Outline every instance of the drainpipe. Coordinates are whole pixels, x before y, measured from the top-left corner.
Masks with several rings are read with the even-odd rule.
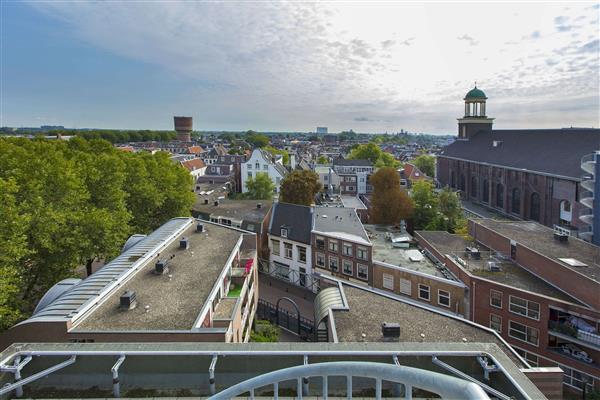
[[[126,357],[125,355],[121,355],[111,369],[112,374],[113,390],[113,396],[116,398],[120,398],[120,386],[119,375],[118,370],[124,361],[125,361]]]
[[[213,355],[211,363],[209,367],[209,376],[210,392],[212,396],[216,393],[215,380],[215,369],[218,357],[217,355]]]

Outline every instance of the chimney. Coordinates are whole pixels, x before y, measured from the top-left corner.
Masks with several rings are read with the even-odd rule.
[[[182,237],[180,240],[180,249],[188,249],[189,247],[189,241],[187,237]]]

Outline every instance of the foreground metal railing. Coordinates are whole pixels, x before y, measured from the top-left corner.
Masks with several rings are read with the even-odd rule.
[[[230,387],[209,398],[211,400],[224,400],[231,399],[246,393],[250,393],[250,398],[254,400],[254,390],[265,386],[273,385],[274,399],[278,399],[279,382],[297,380],[297,387],[296,398],[301,399],[308,394],[308,377],[322,377],[321,395],[323,399],[328,399],[328,376],[345,376],[347,380],[347,399],[353,399],[352,386],[352,377],[375,379],[375,399],[382,399],[382,380],[403,385],[406,399],[412,399],[412,388],[419,388],[439,395],[444,399],[462,399],[466,400],[475,399],[489,399],[484,390],[477,384],[461,379],[426,370],[410,367],[388,364],[369,362],[332,362],[312,364],[307,364],[275,371],[255,377]]]

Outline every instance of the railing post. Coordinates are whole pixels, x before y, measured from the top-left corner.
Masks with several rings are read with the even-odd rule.
[[[352,377],[353,376],[349,375],[347,376],[346,377],[346,383],[347,389],[346,387],[347,393],[347,398],[348,400],[352,399]]]
[[[405,399],[408,400],[412,400],[412,386],[408,384],[404,384],[405,392]]]
[[[382,382],[380,378],[377,378],[376,381],[376,385],[375,394],[376,400],[381,400],[382,390]]]
[[[278,400],[278,393],[279,387],[278,382],[274,382],[273,386],[274,390],[274,400]]]
[[[17,356],[14,361],[15,368],[16,367],[17,367],[14,373],[14,375],[15,383],[19,381],[21,378],[21,370],[19,367],[19,365],[21,361],[21,357]],[[15,395],[18,399],[19,398],[23,396],[23,388],[22,386],[18,386],[15,390]]]
[[[327,375],[323,375],[322,380],[323,378],[322,395],[323,399],[326,400],[328,399],[328,379]]]

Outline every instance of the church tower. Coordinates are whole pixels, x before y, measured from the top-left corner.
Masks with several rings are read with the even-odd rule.
[[[467,140],[479,132],[491,132],[494,118],[488,118],[486,115],[486,102],[487,98],[484,92],[476,86],[468,92],[464,98],[465,104],[465,112],[464,117],[458,119],[458,126],[459,130],[458,135],[458,140]]]

